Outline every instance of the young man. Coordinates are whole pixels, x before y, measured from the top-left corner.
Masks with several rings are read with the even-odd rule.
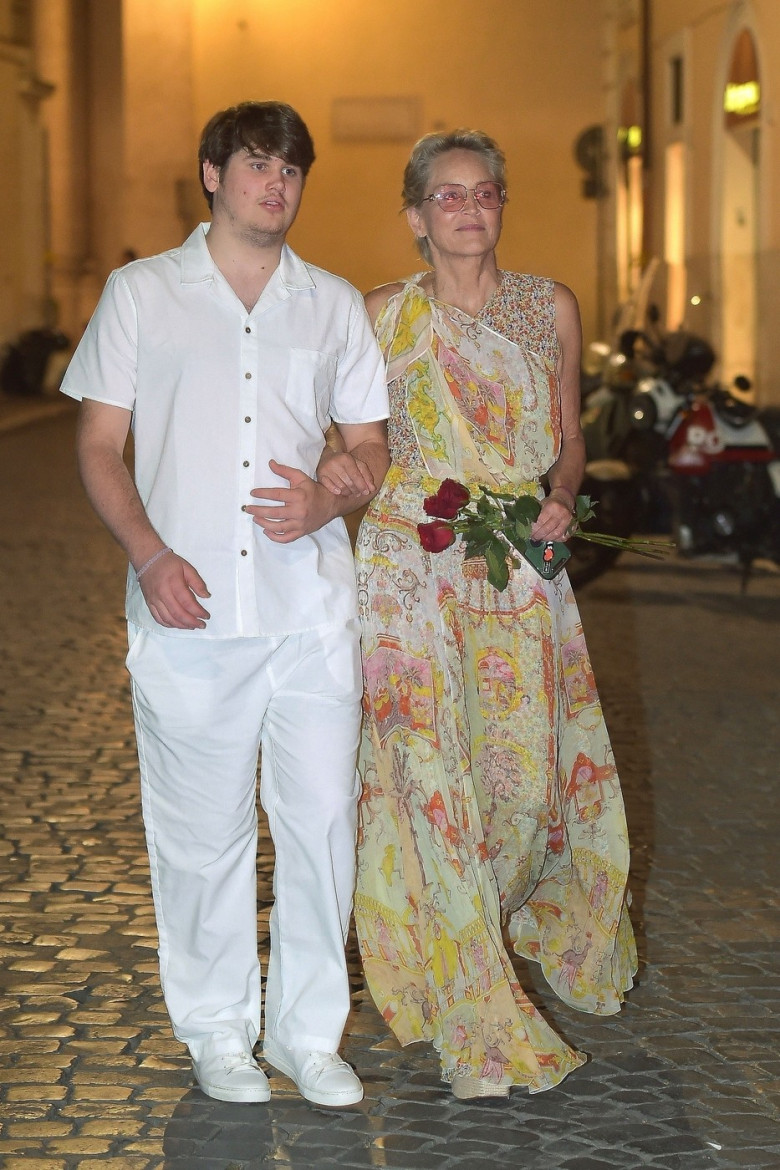
[[[315,152],[307,128],[294,110],[278,102],[248,102],[215,115],[203,131],[199,154],[202,184],[213,215],[177,249],[114,271],[65,377],[64,392],[81,401],[78,450],[82,480],[97,513],[128,554],[129,655],[145,822],[159,935],[162,987],[175,1034],[191,1051],[196,1080],[207,1095],[227,1101],[267,1101],[271,1086],[252,1054],[262,1019],[256,924],[256,770],[262,747],[261,794],[276,852],[263,1055],[314,1103],[346,1106],[362,1098],[360,1081],[337,1053],[350,1004],[344,949],[353,893],[358,785],[355,768],[361,690],[354,567],[342,515],[371,499],[387,469],[385,376],[360,294],[343,280],[305,263],[285,244]],[[315,478],[330,420],[335,421],[345,450],[331,460],[342,490],[330,491]],[[132,479],[122,458],[132,417],[136,474]]]

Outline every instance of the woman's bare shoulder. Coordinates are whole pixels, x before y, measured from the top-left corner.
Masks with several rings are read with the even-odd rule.
[[[558,281],[553,281],[555,303],[557,309],[572,312],[579,312],[577,298],[573,291],[567,286]]]
[[[367,311],[372,323],[376,322],[382,310],[392,297],[402,291],[404,284],[401,280],[378,286],[365,294],[364,298]]]

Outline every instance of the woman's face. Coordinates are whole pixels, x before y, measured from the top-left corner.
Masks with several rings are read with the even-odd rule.
[[[502,208],[486,209],[478,204],[473,191],[479,184],[495,182],[485,160],[473,150],[454,149],[437,157],[432,164],[425,194],[430,195],[447,184],[460,184],[466,188],[468,193],[465,205],[459,211],[447,211],[438,200],[429,200],[416,207],[407,209],[408,220],[415,237],[428,237],[434,267],[441,256],[479,256],[491,252],[496,246],[501,232]]]

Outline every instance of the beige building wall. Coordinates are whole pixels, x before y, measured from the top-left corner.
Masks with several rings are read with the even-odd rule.
[[[594,334],[596,314],[596,203],[581,196],[582,173],[573,155],[574,140],[588,126],[601,120],[600,31],[590,0],[498,0],[480,11],[468,0],[302,0],[84,0],[38,0],[41,57],[57,90],[51,110],[54,227],[58,296],[70,329],[79,329],[101,283],[127,247],[143,256],[178,244],[194,222],[207,216],[194,162],[200,128],[215,110],[246,98],[286,100],[297,107],[311,128],[318,155],[291,243],[309,260],[341,273],[363,289],[415,270],[419,263],[399,207],[402,171],[414,139],[425,131],[462,125],[481,127],[498,139],[508,157],[510,197],[499,258],[503,266],[550,275],[571,285],[580,299],[587,333]]]
[[[144,256],[178,246],[190,229],[191,218],[182,202],[182,192],[197,174],[197,129],[193,115],[197,100],[193,82],[191,34],[194,4],[187,0],[122,0],[123,93],[122,104],[124,123],[122,203],[123,211],[121,249],[129,248]],[[223,9],[221,4],[211,5],[217,15]]]
[[[89,257],[90,169],[86,137],[88,122],[87,3],[70,0],[35,0],[35,54],[38,74],[53,87],[52,95],[43,106],[41,112],[47,138],[47,176],[45,197],[48,205],[49,231],[48,281],[61,329],[73,337],[86,307],[81,302],[81,287]]]
[[[23,6],[0,0],[0,143],[20,178],[0,192],[0,211],[13,228],[0,243],[0,342],[48,319],[51,295],[63,330],[78,338],[107,274],[129,248],[143,256],[176,245],[206,212],[194,160],[200,128],[214,110],[247,98],[289,100],[312,128],[318,155],[291,241],[305,257],[343,274],[363,289],[412,271],[420,264],[399,206],[402,171],[412,142],[422,132],[461,125],[481,127],[496,137],[507,153],[510,197],[498,259],[506,267],[548,274],[571,285],[580,299],[587,341],[603,333],[621,294],[617,187],[619,172],[618,132],[632,79],[637,115],[643,117],[641,14],[650,12],[648,156],[641,180],[646,217],[639,264],[662,260],[652,296],[666,307],[670,144],[684,172],[684,323],[721,347],[730,326],[728,267],[722,263],[724,166],[735,145],[724,138],[722,98],[734,42],[741,26],[751,29],[757,47],[762,88],[755,245],[756,329],[754,364],[759,401],[780,401],[780,153],[777,142],[775,78],[780,74],[780,3],[774,0],[498,0],[477,12],[470,0],[205,0],[32,0],[35,54],[13,40],[13,27]],[[605,124],[606,196],[585,200],[573,146],[584,129]],[[670,125],[669,61],[676,54],[685,61],[684,121]]]
[[[581,196],[581,172],[573,156],[574,140],[585,127],[601,120],[600,31],[592,0],[501,0],[476,10],[472,0],[373,0],[296,0],[283,4],[195,0],[193,69],[197,120],[200,125],[214,110],[247,97],[284,99],[298,108],[311,128],[318,154],[292,241],[305,257],[341,273],[363,289],[415,270],[420,264],[403,216],[399,216],[402,172],[413,140],[423,132],[460,126],[479,127],[495,137],[507,154],[510,196],[498,258],[505,267],[551,275],[576,289],[590,333],[596,313],[596,206]],[[358,120],[362,109],[348,99],[366,99],[363,113],[370,119],[372,99],[404,99],[416,115],[397,141],[382,141],[381,121],[363,141],[334,137],[334,119],[345,114]]]
[[[48,322],[46,274],[47,214],[44,192],[45,149],[40,110],[49,92],[36,73],[28,27],[16,15],[10,0],[0,0],[0,155],[6,164],[6,180],[0,187],[0,219],[3,229],[0,239],[0,346],[14,339],[19,332]]]

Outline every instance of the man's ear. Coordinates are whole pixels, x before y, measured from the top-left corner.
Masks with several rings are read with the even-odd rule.
[[[216,166],[208,160],[205,160],[202,166],[203,183],[207,191],[213,194],[219,185],[220,175],[221,168]]]

